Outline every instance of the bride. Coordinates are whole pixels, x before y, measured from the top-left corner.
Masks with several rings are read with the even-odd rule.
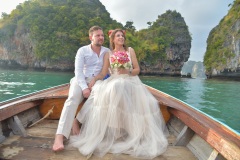
[[[100,74],[91,81],[90,86],[92,86],[96,82],[88,99],[76,117],[80,123],[82,123],[80,134],[70,137],[70,146],[76,147],[84,155],[88,156],[92,154],[102,157],[107,153],[120,154],[128,154],[134,157],[139,158],[151,159],[161,154],[166,150],[168,143],[166,137],[167,133],[164,131],[165,127],[165,123],[159,108],[158,102],[144,86],[138,76],[140,70],[134,49],[129,47],[128,49],[125,44],[125,32],[119,28],[115,30],[111,30],[110,37],[110,43],[112,51],[109,53],[105,54],[103,68]],[[107,80],[102,81],[103,78],[107,73],[110,67],[111,76]]]

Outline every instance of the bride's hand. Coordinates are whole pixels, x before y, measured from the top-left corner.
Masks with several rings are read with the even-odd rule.
[[[128,74],[129,72],[129,70],[128,69],[120,68],[118,70],[118,74]]]
[[[96,81],[95,80],[94,78],[93,78],[88,85],[88,86],[90,89],[91,90]]]

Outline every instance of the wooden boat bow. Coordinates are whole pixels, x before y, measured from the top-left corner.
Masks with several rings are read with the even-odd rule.
[[[169,129],[176,137],[173,142],[169,142],[169,145],[188,147],[195,156],[199,159],[224,159],[235,160],[240,159],[240,138],[239,134],[220,122],[185,103],[165,93],[148,86],[145,86],[159,102],[161,111]],[[0,103],[0,120],[1,124],[8,123],[10,118],[17,122],[10,122],[13,123],[23,123],[21,119],[17,116],[31,109],[36,108],[42,117],[47,114],[50,109],[52,109],[53,113],[48,115],[48,119],[56,120],[59,119],[63,105],[68,95],[69,84],[54,87],[8,101]],[[200,148],[203,144],[210,150],[206,153],[201,153],[196,150],[202,149],[203,151],[205,147]],[[25,127],[35,123],[26,118]],[[0,129],[0,133],[3,132],[4,127]],[[80,109],[84,102],[79,105],[79,109]],[[23,125],[19,127],[24,130]],[[0,143],[1,141],[1,134],[0,136]],[[1,146],[0,151],[1,153]]]

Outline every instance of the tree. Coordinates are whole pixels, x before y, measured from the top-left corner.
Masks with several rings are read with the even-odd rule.
[[[8,17],[8,14],[6,12],[2,12],[1,18],[2,17],[4,19]]]
[[[133,22],[131,21],[127,21],[124,27],[125,29],[130,31],[131,33],[135,32],[136,28],[133,26]]]
[[[152,23],[153,22],[147,22],[147,24],[149,25],[149,29],[151,27]]]

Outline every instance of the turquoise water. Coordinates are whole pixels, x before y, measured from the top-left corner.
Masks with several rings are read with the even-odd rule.
[[[240,133],[240,93],[239,95],[240,89],[240,82],[234,81],[209,80],[199,79],[178,78],[152,77],[141,77],[141,80],[146,84],[164,92],[185,102],[196,108],[227,125],[235,130]]]
[[[61,84],[68,83],[71,78],[73,77],[73,73],[50,72],[42,72],[26,71],[18,70],[20,71],[12,70],[0,70],[0,101],[3,101],[21,96],[34,92]]]
[[[144,76],[140,76],[141,80],[146,84],[171,95],[185,102],[207,114],[227,125],[233,129],[240,133],[240,93],[239,95],[240,87],[240,82],[234,81],[207,80],[201,79],[176,78],[172,77],[162,77]],[[73,77],[73,73],[49,72],[20,71],[6,70],[0,70],[0,101],[3,101],[21,96],[44,89],[54,86],[66,83]]]

